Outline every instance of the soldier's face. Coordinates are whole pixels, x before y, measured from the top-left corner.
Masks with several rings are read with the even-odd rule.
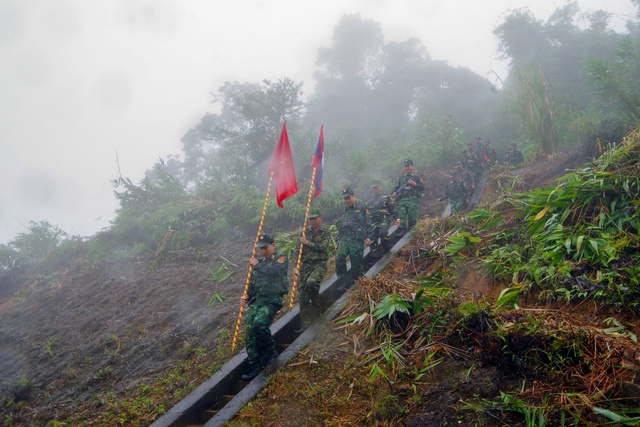
[[[344,201],[347,206],[352,206],[354,205],[356,200],[355,196],[349,195],[351,196],[348,196],[344,197]]]
[[[321,227],[322,221],[322,217],[314,217],[316,218],[311,218],[309,219],[312,229],[316,230]]]
[[[266,258],[270,258],[275,252],[275,244],[269,244],[269,245],[259,248],[261,252],[262,255]]]
[[[410,164],[405,164],[404,167],[405,173],[409,173],[409,174],[413,172],[414,166]]]
[[[373,194],[378,195],[380,195],[382,192],[382,188],[379,186],[374,186],[376,187],[372,187],[372,190]]]

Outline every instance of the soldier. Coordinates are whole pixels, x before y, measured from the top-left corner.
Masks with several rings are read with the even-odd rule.
[[[416,224],[418,213],[418,202],[425,188],[424,184],[420,176],[413,173],[414,167],[412,160],[405,158],[404,163],[405,173],[399,178],[398,183],[393,191],[392,196],[396,202],[398,213],[398,217],[397,222],[398,226],[397,233],[398,237],[403,235]]]
[[[307,217],[309,219],[310,225],[306,227],[305,235],[300,237],[300,241],[302,244],[302,253],[299,279],[300,287],[298,299],[300,306],[301,321],[303,329],[306,329],[311,323],[317,319],[321,312],[319,297],[319,291],[320,285],[324,278],[327,270],[327,264],[329,253],[329,249],[334,242],[328,229],[322,225],[322,217],[319,209],[312,209]]]
[[[368,204],[371,219],[372,233],[372,242],[370,246],[370,257],[379,258],[390,250],[389,229],[390,223],[396,218],[395,207],[395,203],[388,193],[384,193],[380,181],[375,180],[372,182],[371,189],[373,194]]]
[[[274,240],[270,235],[260,235],[258,247],[263,257],[259,260],[252,256],[249,261],[254,270],[249,285],[248,293],[241,298],[241,305],[249,304],[246,319],[246,336],[245,336],[247,356],[252,369],[249,374],[242,375],[242,380],[249,381],[256,377],[263,369],[277,357],[274,341],[269,328],[276,314],[282,306],[282,297],[288,292],[287,277],[288,259],[283,255],[275,255],[276,250]]]
[[[455,213],[465,208],[468,202],[467,196],[467,192],[463,184],[459,181],[458,176],[455,172],[451,172],[451,180],[447,186],[445,193],[443,197],[437,199],[438,202],[449,199],[451,206],[451,213]]]
[[[468,169],[465,169],[459,161],[456,165],[455,172],[457,175],[459,180],[465,188],[467,196],[469,200],[475,191],[475,183],[473,177]]]
[[[518,165],[524,162],[524,158],[521,152],[515,143],[514,142],[511,148],[508,152],[505,161],[505,163],[512,165]]]
[[[346,278],[341,287],[344,288],[351,286],[364,273],[363,264],[364,247],[370,246],[371,240],[371,233],[369,212],[363,204],[357,200],[352,189],[346,188],[341,192],[345,203],[344,210],[336,222],[338,232],[337,241],[336,273],[339,278]],[[351,264],[351,268],[347,273],[346,258],[349,257]]]

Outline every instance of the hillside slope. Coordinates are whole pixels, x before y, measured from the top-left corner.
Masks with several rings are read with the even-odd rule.
[[[253,238],[98,265],[79,260],[67,270],[48,275],[6,273],[0,276],[0,370],[2,393],[0,411],[7,425],[147,425],[207,378],[230,356],[231,340]],[[452,353],[439,363],[447,369],[432,370],[430,360],[434,347],[418,340],[414,343],[417,353],[407,353],[402,365],[417,369],[421,380],[412,385],[393,378],[381,362],[380,344],[368,340],[373,334],[338,325],[338,331],[327,331],[327,335],[274,380],[273,384],[253,406],[263,412],[242,414],[238,425],[297,425],[296,420],[305,419],[309,425],[431,425],[463,420],[474,426],[473,410],[456,419],[453,403],[475,396],[491,398],[506,382],[517,388],[521,383],[521,376],[510,377],[502,370],[510,366],[497,350],[480,352],[484,343],[493,348],[496,344],[473,334],[480,342],[460,350],[453,341],[438,341],[439,350]],[[384,275],[359,285],[351,313],[356,315],[369,300],[378,301],[386,292],[413,292],[401,283],[411,284],[439,266],[423,258],[426,252],[447,242],[432,238],[433,227],[444,227],[437,219],[444,206],[434,201],[444,193],[446,172],[430,171],[423,173],[428,189],[421,203],[422,222],[411,247],[406,248]],[[491,281],[476,262],[470,262],[468,267],[456,266],[457,285],[454,300],[492,304],[505,285]],[[522,190],[546,183],[565,172],[565,165],[581,162],[581,156],[561,157],[518,172],[517,186]],[[594,309],[579,317],[573,308],[564,314],[553,307],[553,319],[576,318],[576,324],[605,328],[601,320],[609,316]],[[324,414],[316,415],[311,407],[317,404],[318,394],[302,399],[306,385],[315,386],[327,405]],[[227,263],[233,275],[218,284],[211,282],[209,269]],[[504,170],[489,185],[491,195],[499,192],[503,180],[514,172]],[[214,291],[224,296],[225,300],[206,305]],[[344,400],[347,406],[330,408],[333,398]],[[280,383],[296,385],[297,391],[290,397],[291,387],[277,387]],[[520,322],[524,312],[513,316],[513,322]],[[482,330],[484,324],[481,315],[476,326]],[[491,362],[475,359],[476,352]],[[284,405],[283,417],[274,415]],[[454,308],[441,306],[442,313]],[[274,414],[266,421],[264,413]],[[392,328],[392,335],[402,332]],[[533,303],[531,309],[542,309]]]

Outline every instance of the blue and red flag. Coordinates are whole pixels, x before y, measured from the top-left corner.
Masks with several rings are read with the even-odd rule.
[[[320,131],[319,139],[317,145],[315,153],[311,165],[312,167],[316,168],[315,189],[314,194],[314,198],[320,195],[323,188],[323,174],[324,152],[324,145],[323,128],[322,124]]]

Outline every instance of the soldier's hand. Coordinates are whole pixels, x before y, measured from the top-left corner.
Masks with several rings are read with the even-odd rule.
[[[414,180],[410,179],[406,182],[409,184],[413,186],[417,185],[416,184],[416,182]]]
[[[260,261],[256,258],[254,257],[251,257],[249,261],[250,265],[255,267],[259,262]]]
[[[311,244],[310,243],[310,242],[305,236],[301,236],[300,238],[300,242],[305,245]]]
[[[391,194],[392,198],[394,198],[398,195],[397,194],[395,191]]]
[[[241,295],[240,301],[241,305],[243,305],[244,306],[248,300],[249,299],[248,295],[243,295],[242,297]]]

